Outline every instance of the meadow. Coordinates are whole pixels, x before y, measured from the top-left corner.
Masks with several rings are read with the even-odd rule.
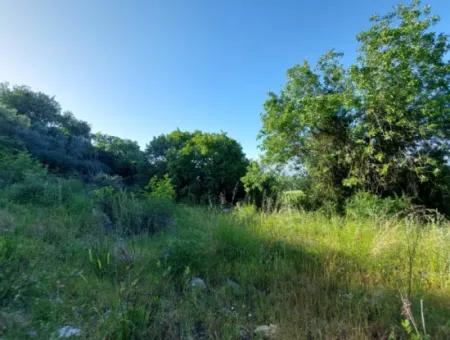
[[[41,202],[22,200],[25,187],[3,190],[0,202],[0,336],[5,339],[52,339],[68,337],[94,339],[367,339],[444,339],[450,337],[450,224],[440,217],[380,216],[374,211],[365,215],[355,209],[344,216],[282,208],[264,211],[243,204],[230,210],[212,206],[198,207],[121,192],[109,193],[103,189],[90,191],[75,180],[64,179],[52,184],[48,182],[40,183],[39,197],[48,197]],[[266,332],[254,331],[266,325]]]

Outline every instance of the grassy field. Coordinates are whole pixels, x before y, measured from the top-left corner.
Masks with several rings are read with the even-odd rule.
[[[330,217],[320,213],[285,211],[274,213],[258,212],[250,206],[227,211],[179,205],[167,208],[171,215],[162,230],[147,234],[126,234],[116,232],[85,196],[77,195],[68,203],[49,207],[26,204],[0,203],[0,339],[57,339],[64,327],[70,327],[77,338],[96,339],[256,339],[264,337],[254,331],[259,325],[272,325],[273,337],[280,339],[322,339],[421,338],[444,339],[450,337],[450,226],[445,222],[414,223],[410,220]]]

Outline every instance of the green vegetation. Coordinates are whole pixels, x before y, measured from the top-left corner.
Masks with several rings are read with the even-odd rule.
[[[224,133],[205,133],[198,131],[191,133],[177,130],[169,134],[156,137],[148,144],[145,152],[154,176],[161,178],[167,175],[175,186],[178,198],[187,199],[193,202],[203,203],[212,201],[229,202],[234,203],[242,194],[240,179],[246,172],[247,161],[240,145]]]
[[[414,1],[410,6],[398,6],[394,12],[385,16],[372,18],[372,28],[358,35],[359,55],[356,63],[346,68],[338,62],[341,55],[334,51],[327,52],[313,69],[307,62],[289,69],[287,84],[279,95],[271,94],[265,105],[265,112],[262,116],[263,126],[260,137],[269,162],[289,163],[306,168],[312,180],[312,190],[324,200],[333,203],[338,210],[342,210],[345,200],[356,191],[363,190],[384,196],[407,195],[416,202],[449,213],[450,182],[448,162],[450,131],[450,113],[449,109],[450,91],[450,63],[445,58],[450,49],[447,36],[429,31],[437,19],[430,14],[429,8],[422,9],[418,1]]]
[[[374,18],[372,28],[359,35],[360,55],[356,63],[344,69],[334,51],[325,54],[314,71],[307,62],[288,71],[288,83],[279,95],[272,94],[266,103],[261,134],[264,157],[261,162],[246,160],[240,145],[224,133],[187,132],[178,130],[153,138],[142,152],[137,142],[99,133],[93,134],[88,124],[63,111],[54,98],[22,86],[11,87],[5,84],[0,87],[0,339],[56,339],[61,338],[114,339],[450,339],[450,164],[450,62],[444,59],[450,48],[447,36],[429,31],[436,19],[415,0],[410,6],[399,6],[393,14]]]
[[[56,338],[59,329],[66,325],[78,329],[84,338],[96,339],[185,338],[252,338],[254,329],[261,324],[276,324],[278,338],[343,338],[350,339],[396,337],[406,338],[408,329],[401,325],[411,321],[402,311],[401,293],[410,304],[420,335],[440,339],[450,335],[450,278],[449,271],[450,235],[448,222],[432,219],[427,224],[411,219],[381,217],[374,212],[376,204],[365,198],[352,204],[349,215],[328,217],[319,212],[299,212],[291,209],[270,213],[256,210],[250,206],[242,206],[231,212],[163,203],[106,188],[88,191],[83,186],[47,175],[49,181],[39,186],[41,200],[36,200],[33,182],[22,183],[19,191],[12,183],[1,194],[0,216],[1,240],[0,321],[2,334],[7,338]],[[195,278],[200,278],[206,287],[192,287]],[[424,305],[425,330],[421,321],[420,300]],[[16,162],[25,162],[22,155]]]

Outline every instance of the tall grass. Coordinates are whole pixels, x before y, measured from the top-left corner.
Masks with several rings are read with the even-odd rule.
[[[0,195],[0,335],[7,339],[34,338],[47,339],[57,337],[57,330],[66,324],[80,329],[82,339],[253,339],[256,326],[277,324],[276,337],[280,339],[325,339],[422,338],[444,339],[450,337],[450,225],[438,219],[425,222],[410,218],[351,214],[345,217],[314,212],[300,212],[294,209],[266,212],[247,206],[228,211],[179,205],[175,208],[167,201],[156,202],[123,192],[90,193],[73,189],[68,198],[49,205],[11,199],[12,191],[4,190]],[[206,289],[194,289],[191,284],[194,277],[205,281]],[[165,212],[162,222],[159,212]]]
[[[402,325],[402,295],[411,301],[414,312],[419,319],[420,300],[424,300],[427,330],[438,339],[450,335],[450,277],[449,266],[450,242],[449,225],[440,223],[424,225],[410,220],[380,219],[360,219],[337,217],[329,218],[319,213],[309,213],[301,212],[259,213],[250,207],[245,207],[230,215],[201,210],[183,213],[184,232],[174,249],[172,263],[189,267],[192,273],[206,279],[216,293],[229,277],[243,286],[243,296],[218,303],[234,305],[239,314],[236,329],[243,327],[249,332],[258,324],[279,324],[279,338],[360,338],[407,337],[406,331]]]

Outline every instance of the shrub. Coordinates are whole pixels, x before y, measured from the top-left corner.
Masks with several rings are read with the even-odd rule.
[[[119,176],[115,175],[111,176],[103,172],[102,173],[96,174],[91,180],[92,184],[98,187],[111,187],[117,189],[123,189],[124,187],[123,178]]]
[[[117,190],[111,187],[105,187],[94,191],[94,198],[101,210],[108,216],[117,232],[128,235],[135,234],[157,232],[169,224],[172,211],[172,205],[166,201],[150,198],[141,197],[131,193],[121,190]]]
[[[133,257],[126,247],[116,245],[112,247],[110,244],[102,242],[98,242],[92,244],[88,251],[89,266],[91,270],[99,279],[108,278],[114,282],[121,281],[126,278],[133,264]]]
[[[149,326],[151,322],[151,317],[150,312],[145,306],[139,305],[127,304],[123,311],[121,311],[114,316],[114,323],[110,327],[107,338],[114,339],[135,339],[150,338],[148,334],[149,332]]]
[[[278,190],[279,183],[277,182],[277,178],[273,172],[265,168],[258,163],[253,161],[248,165],[246,174],[241,179],[246,195],[248,201],[260,207],[264,206],[264,201],[268,199],[272,199],[275,197]]]
[[[301,208],[305,209],[309,206],[307,194],[302,190],[291,190],[289,191],[285,191],[281,193],[280,198],[281,203],[282,207],[293,208],[297,208],[297,209]]]
[[[24,303],[37,294],[36,279],[33,275],[28,275],[33,266],[32,262],[36,259],[33,258],[35,245],[32,241],[17,235],[7,235],[0,238],[0,307],[4,307],[13,303],[18,304]]]
[[[39,177],[47,175],[46,169],[37,161],[33,159],[30,155],[26,153],[10,154],[0,153],[0,187],[5,187],[24,180],[27,174],[32,174]]]
[[[12,298],[14,291],[13,287],[14,285],[14,280],[17,279],[15,267],[11,266],[11,262],[14,265],[18,264],[18,262],[14,257],[15,249],[18,245],[10,238],[4,237],[0,239],[0,282],[3,284],[0,284],[0,306],[7,302],[7,300]]]
[[[73,193],[83,191],[84,185],[80,180],[73,178],[64,178],[50,174],[44,166],[32,158],[26,153],[12,154],[4,154],[0,155],[0,188],[4,188],[2,194],[5,199],[16,203],[25,204],[31,203],[39,205],[60,205],[68,202],[72,197]]]
[[[159,179],[155,176],[151,178],[147,186],[146,185],[147,196],[151,198],[170,200],[174,200],[176,198],[176,194],[174,186],[171,180],[167,174],[163,178]]]
[[[359,192],[348,200],[346,206],[346,215],[355,218],[378,218],[381,216],[392,216],[406,211],[411,207],[411,203],[407,198],[401,197],[391,198],[393,197],[384,198],[365,192]]]
[[[15,223],[15,219],[14,215],[7,211],[8,210],[0,209],[0,234],[1,234],[10,230],[14,229]]]
[[[83,191],[83,186],[82,182],[76,179],[66,179],[55,176],[38,174],[26,172],[22,181],[13,184],[5,189],[5,194],[11,201],[22,204],[31,204],[44,205],[48,206],[65,204],[69,202],[75,192]]]

